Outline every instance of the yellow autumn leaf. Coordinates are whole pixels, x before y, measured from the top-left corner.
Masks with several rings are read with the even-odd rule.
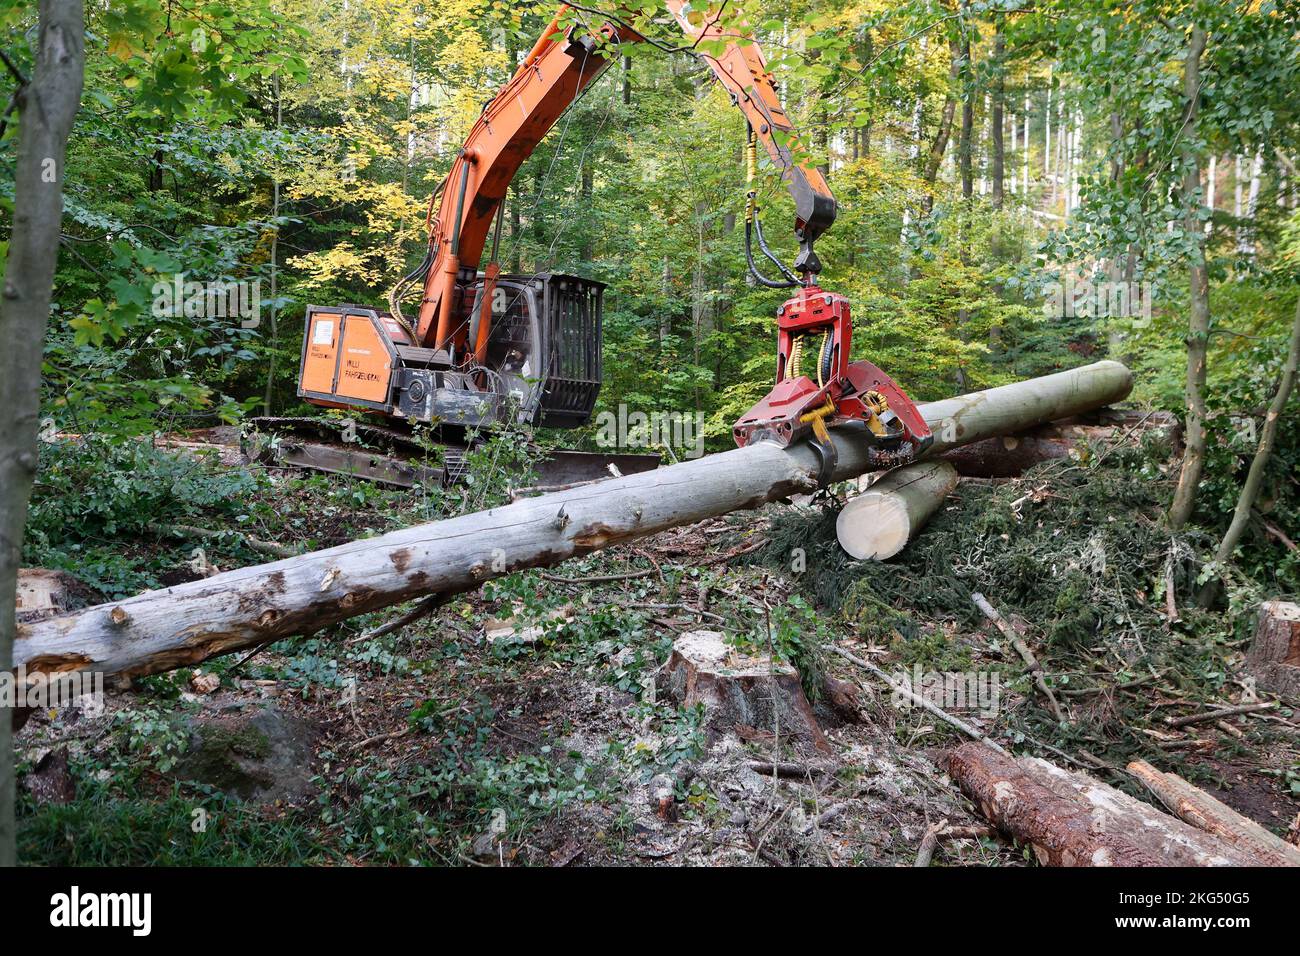
[[[123,61],[131,59],[135,51],[128,37],[123,32],[110,36],[107,49],[109,54]]]

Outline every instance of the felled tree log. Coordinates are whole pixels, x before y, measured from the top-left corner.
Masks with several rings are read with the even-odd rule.
[[[1281,601],[1267,601],[1260,606],[1254,637],[1246,658],[1246,669],[1255,679],[1259,688],[1300,702],[1300,605]]]
[[[1137,760],[1128,764],[1127,769],[1133,775],[1177,817],[1196,828],[1215,835],[1249,853],[1259,865],[1276,866],[1300,866],[1300,849],[1292,846],[1254,821],[1242,815],[1177,775],[1160,771],[1145,761]]]
[[[850,556],[860,560],[885,560],[899,553],[938,509],[957,484],[957,470],[944,460],[928,460],[895,469],[865,491],[851,499],[840,512],[836,522],[836,535],[841,546]]]
[[[17,574],[16,597],[16,619],[20,624],[52,617],[102,601],[103,596],[66,571],[40,568],[20,568]]]
[[[659,674],[658,683],[673,699],[685,706],[705,705],[705,726],[715,733],[740,727],[754,729],[821,750],[829,749],[803,690],[798,671],[791,665],[744,653],[727,643],[723,634],[715,631],[693,631],[676,638],[670,657]]]
[[[990,822],[1015,839],[1031,846],[1042,865],[1073,867],[1104,866],[1257,866],[1261,861],[1242,848],[1189,825],[1084,774],[1068,772],[1036,757],[1010,757],[977,743],[965,743],[947,755],[946,770]]]
[[[654,470],[542,496],[262,565],[245,568],[19,627],[13,662],[32,671],[96,670],[108,674],[142,675],[194,664],[211,656],[319,630],[349,618],[431,594],[454,594],[478,588],[483,582],[524,568],[543,567],[665,530],[813,490],[819,458],[805,442],[788,448],[764,442]],[[1129,393],[1132,374],[1118,362],[1101,362],[1061,373],[925,405],[920,409],[936,435],[931,453],[1116,402]],[[841,428],[832,432],[839,456],[833,480],[845,480],[866,472],[870,467],[857,428]]]
[[[1071,444],[1065,440],[1028,436],[1002,436],[983,440],[945,452],[942,458],[953,466],[958,474],[964,477],[996,478],[1017,477],[1030,467],[1052,460],[1069,457]]]

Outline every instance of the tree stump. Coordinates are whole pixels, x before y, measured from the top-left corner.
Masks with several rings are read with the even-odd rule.
[[[1300,701],[1300,604],[1278,601],[1268,601],[1261,604],[1253,641],[1246,657],[1246,667],[1249,674],[1254,677],[1258,688],[1295,701]]]
[[[798,671],[791,665],[774,661],[765,656],[748,654],[727,643],[722,632],[700,630],[684,634],[675,641],[672,653],[659,675],[658,685],[675,700],[686,706],[703,704],[706,714],[706,727],[713,736],[738,728],[752,728],[781,740],[790,740],[800,747],[826,751],[829,747],[817,723],[801,684]]]
[[[16,619],[18,623],[30,623],[87,607],[102,600],[102,596],[66,571],[37,568],[19,568],[16,588]]]

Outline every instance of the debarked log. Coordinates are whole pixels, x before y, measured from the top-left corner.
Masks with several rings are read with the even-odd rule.
[[[18,627],[13,664],[29,672],[91,670],[111,674],[142,675],[194,664],[210,657],[321,629],[355,616],[434,594],[454,594],[474,590],[486,581],[522,569],[547,566],[672,528],[814,490],[819,458],[805,442],[786,449],[766,441],[742,448],[425,525],[421,525],[274,562],[225,572],[207,578]],[[1132,374],[1120,363],[1105,361],[1060,373],[920,406],[936,437],[930,453],[1107,405],[1128,395]],[[832,479],[845,480],[865,473],[870,467],[858,428],[833,429],[839,460]]]

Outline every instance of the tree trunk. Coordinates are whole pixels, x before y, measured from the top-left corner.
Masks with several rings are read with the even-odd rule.
[[[1004,183],[1005,163],[1003,122],[1004,118],[1005,82],[1005,38],[1002,21],[999,17],[995,26],[993,54],[993,65],[994,75],[990,116],[992,181],[992,204],[995,209],[1001,209],[1004,201]]]
[[[1042,865],[1072,867],[1109,866],[1248,866],[1257,862],[1253,856],[1211,834],[1199,830],[1086,775],[1068,772],[1035,757],[1014,758],[977,743],[966,743],[952,751],[944,762],[949,774],[987,819],[1016,840],[1029,844]]]
[[[1265,418],[1256,452],[1239,496],[1232,520],[1217,550],[1215,562],[1223,564],[1230,560],[1250,520],[1252,510],[1258,498],[1275,442],[1277,429],[1293,389],[1300,359],[1300,302],[1299,300],[1289,338],[1287,355],[1278,386]]]
[[[973,194],[972,145],[974,118],[973,108],[975,89],[973,78],[970,37],[963,22],[961,36],[962,82],[961,86],[962,106],[959,145],[959,164],[963,205],[958,232],[958,246],[959,260],[963,266],[968,265],[968,224],[971,212],[970,207]],[[963,307],[958,310],[956,318],[958,335],[964,342],[966,326],[969,320],[969,310]],[[956,374],[956,382],[959,390],[966,389],[966,378],[964,368],[959,365]]]
[[[263,405],[263,414],[268,417],[273,415],[274,384],[276,367],[276,347],[278,343],[278,241],[280,229],[281,186],[278,168],[273,175],[272,218],[274,223],[270,249],[270,340],[269,358]],[[273,78],[275,102],[276,129],[278,134],[282,128],[282,100],[280,86],[280,78],[277,73]],[[410,153],[403,169],[403,192],[406,193],[406,179],[410,164]],[[412,91],[408,104],[415,95]],[[412,66],[412,79],[414,79],[414,70]],[[408,122],[411,113],[408,108]]]
[[[819,457],[806,442],[787,448],[763,442],[654,470],[519,501],[500,508],[410,528],[273,563],[236,570],[20,628],[15,660],[32,671],[94,670],[109,674],[141,675],[196,663],[210,656],[318,630],[349,618],[430,594],[454,594],[478,588],[483,582],[521,569],[546,566],[665,530],[813,490]],[[1103,362],[920,407],[935,436],[931,455],[968,442],[1095,409],[1123,398],[1131,387],[1131,373],[1117,362]],[[832,430],[839,457],[833,480],[846,480],[867,472],[869,464],[855,429]]]
[[[938,509],[957,484],[957,471],[942,459],[915,463],[892,471],[874,485],[850,500],[841,511],[836,522],[837,538],[842,548],[857,560],[886,560],[900,552]]]
[[[1244,211],[1237,213],[1246,221],[1237,228],[1237,251],[1239,255],[1248,258],[1254,257],[1256,250],[1256,226],[1255,222],[1258,212],[1258,200],[1261,182],[1263,156],[1262,148],[1257,150],[1250,167],[1249,186]]]
[[[1300,866],[1300,851],[1254,821],[1242,815],[1177,775],[1162,772],[1143,760],[1136,760],[1127,764],[1127,770],[1134,776],[1177,817],[1200,830],[1214,835],[1250,854],[1261,866]]]
[[[962,108],[959,147],[959,162],[963,199],[970,200],[973,194],[972,151],[973,121],[974,113],[973,109],[975,90],[972,74],[971,47],[969,34],[963,26],[961,39],[962,81]]]
[[[1030,111],[1031,106],[1029,94],[1026,92],[1024,100],[1023,133],[1021,138],[1022,154],[1021,172],[1022,178],[1022,194],[1027,198],[1029,194],[1030,184]]]
[[[594,153],[582,164],[580,192],[583,210],[590,210],[592,206],[592,198],[594,186],[594,171],[593,167],[597,157]],[[583,240],[581,254],[584,263],[589,263],[593,260],[595,248],[595,236],[589,225],[588,230]]]
[[[954,121],[958,92],[961,64],[961,46],[956,38],[950,40],[949,47],[951,61],[949,70],[948,85],[938,129],[934,140],[929,151],[923,176],[927,184],[933,188],[950,139]],[[925,195],[924,207],[927,214],[933,209],[933,189]]]
[[[1185,212],[1184,226],[1193,247],[1189,269],[1190,307],[1187,347],[1185,449],[1178,483],[1168,515],[1169,525],[1176,530],[1181,529],[1191,517],[1205,461],[1206,439],[1204,390],[1206,378],[1207,346],[1210,320],[1204,236],[1199,217],[1200,160],[1193,147],[1189,151],[1183,185]],[[1206,35],[1203,29],[1195,27],[1192,32],[1184,70],[1185,121],[1182,141],[1189,142],[1195,138],[1200,87],[1200,60],[1205,47]]]
[[[1246,656],[1246,668],[1259,689],[1282,697],[1293,703],[1300,704],[1300,605],[1282,601],[1266,601],[1261,604],[1251,645]]]
[[[0,340],[6,344],[0,355],[0,495],[0,672],[10,670],[15,636],[15,592],[27,509],[37,464],[37,439],[42,355],[60,239],[66,144],[80,100],[84,70],[84,26],[81,0],[40,0],[33,77],[19,88],[15,97],[20,119],[19,140],[14,175],[13,218],[0,305]],[[6,714],[0,721],[0,866],[15,865],[15,796],[11,721]]]

